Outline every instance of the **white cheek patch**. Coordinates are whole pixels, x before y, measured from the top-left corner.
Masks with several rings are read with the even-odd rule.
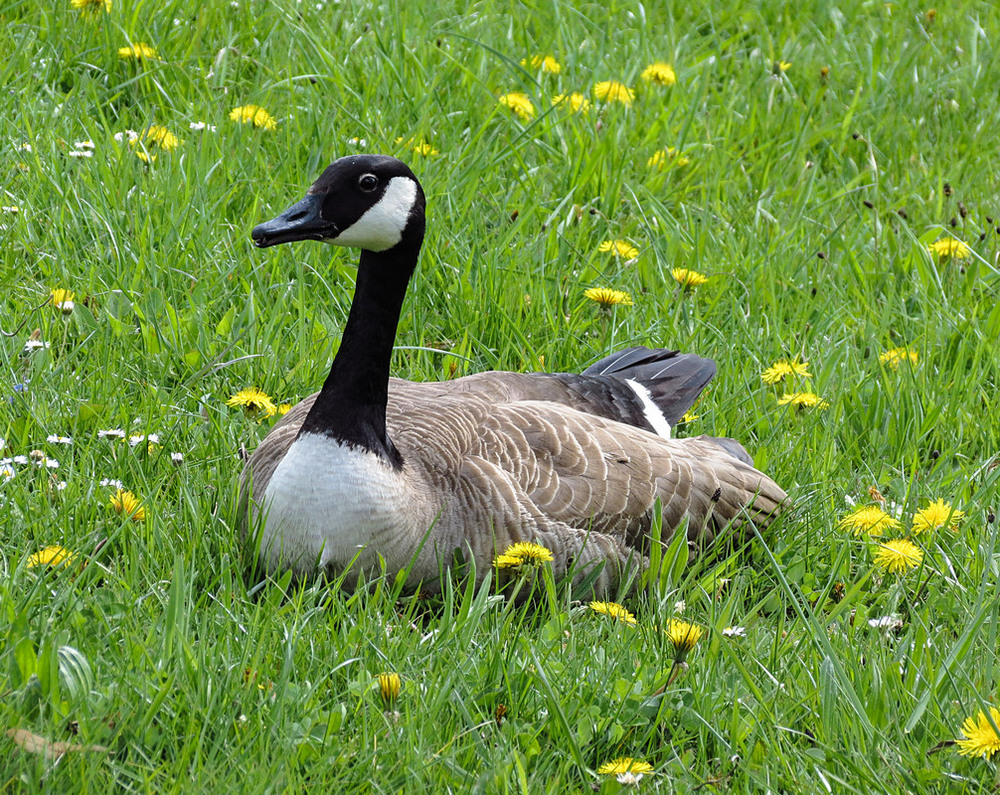
[[[630,386],[639,398],[643,408],[643,413],[647,421],[658,435],[667,439],[671,439],[671,427],[660,410],[655,404],[649,392],[643,385],[632,379],[626,379],[626,383]]]
[[[417,197],[417,184],[407,177],[393,177],[389,182],[380,200],[370,208],[353,224],[331,240],[327,241],[336,245],[359,248],[376,252],[386,251],[399,243]]]

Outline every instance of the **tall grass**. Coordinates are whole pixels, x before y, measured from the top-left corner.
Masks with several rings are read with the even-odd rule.
[[[992,791],[998,782],[996,761],[957,754],[962,722],[998,702],[997,530],[1000,359],[998,10],[988,2],[960,2],[936,10],[864,1],[753,6],[549,2],[512,11],[504,4],[325,2],[114,3],[87,16],[66,4],[3,3],[0,272],[1,457],[45,455],[60,466],[11,462],[0,480],[0,723],[0,788],[17,790],[412,791],[562,792],[623,786],[597,769],[616,756],[645,760],[655,769],[638,786],[666,791]],[[329,160],[358,150],[398,154],[415,168],[429,196],[429,237],[401,319],[393,374],[427,381],[491,369],[573,371],[626,344],[670,346],[715,358],[720,373],[681,434],[734,435],[792,495],[796,509],[745,550],[672,560],[662,580],[626,599],[635,627],[595,613],[561,587],[519,605],[455,580],[438,600],[406,597],[391,577],[356,592],[247,580],[235,522],[239,451],[253,448],[274,422],[226,407],[227,397],[252,384],[289,403],[317,389],[337,344],[353,291],[353,256],[306,244],[255,251],[247,232],[298,197]],[[849,503],[873,504],[872,487],[898,508],[905,536],[916,511],[941,498],[965,514],[957,526],[912,536],[924,561],[902,575],[877,567],[878,540],[840,527]],[[661,629],[673,614],[706,629],[682,667]],[[760,373],[779,358],[808,361],[811,378],[768,387]],[[120,481],[148,510],[144,522],[114,512],[106,479]],[[173,152],[113,136],[161,124],[181,139]],[[604,311],[582,296],[593,285],[629,291],[635,304]],[[596,101],[593,85],[616,79],[636,90],[632,106]],[[254,103],[276,117],[273,131],[230,121],[231,110]],[[829,403],[827,409],[778,406],[780,395],[800,388]],[[674,65],[676,85],[652,85],[640,75],[655,60]],[[523,91],[537,112],[522,121],[496,98]],[[59,566],[32,565],[32,554],[57,544],[75,555]],[[376,678],[382,671],[401,674],[400,697],[383,703]],[[670,275],[679,266],[710,276],[706,285],[684,291]],[[969,245],[968,257],[933,254],[927,247],[950,237]],[[640,251],[634,260],[598,251],[604,240],[627,240]],[[123,60],[117,50],[140,41],[156,48],[157,59]],[[550,100],[577,90],[592,103],[584,114]],[[520,64],[536,53],[555,56],[558,75]],[[45,303],[54,287],[74,291],[72,312]],[[108,429],[159,436],[155,445],[98,435]],[[894,368],[879,356],[901,346],[917,353]],[[648,160],[670,146],[661,169]]]

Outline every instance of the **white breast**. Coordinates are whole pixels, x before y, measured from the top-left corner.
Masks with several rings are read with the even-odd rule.
[[[272,570],[289,566],[301,574],[312,574],[319,568],[330,566],[335,570],[345,567],[357,556],[359,568],[375,569],[380,554],[391,571],[406,567],[415,549],[409,540],[414,534],[404,484],[397,470],[370,452],[345,446],[324,435],[307,433],[295,440],[276,469],[266,489],[262,504],[265,519],[261,531],[260,554]]]

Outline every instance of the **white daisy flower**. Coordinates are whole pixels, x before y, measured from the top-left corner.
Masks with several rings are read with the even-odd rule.
[[[121,143],[126,139],[130,143],[138,140],[139,136],[138,132],[129,129],[122,132],[115,133],[113,137],[115,141]]]
[[[184,457],[182,453],[176,452],[172,452],[170,455],[171,461],[173,464],[178,466],[183,463]]]
[[[124,484],[120,480],[114,479],[110,479],[106,478],[99,481],[99,485],[103,487],[109,487],[118,490],[124,490]]]
[[[15,471],[13,467],[9,464],[0,465],[0,477],[5,483],[12,479],[15,475]]]
[[[93,156],[93,150],[74,150],[67,152],[68,156],[72,157],[83,158],[89,158]]]
[[[873,619],[869,619],[868,623],[873,628],[891,630],[901,629],[904,625],[901,616],[898,614],[894,613]]]
[[[74,147],[78,150],[91,149],[91,150],[96,148],[95,143],[91,140],[85,140],[83,141],[75,142]]]
[[[106,430],[98,430],[98,438],[113,437],[120,438],[124,439],[126,435],[125,431],[121,429],[110,429]]]
[[[723,635],[727,637],[746,637],[746,631],[745,627],[737,626],[723,628]]]
[[[46,341],[29,339],[25,343],[24,352],[29,353],[41,349],[50,349],[50,343]]]
[[[56,444],[68,445],[72,444],[72,438],[70,437],[55,435],[49,435],[46,439],[47,443]]]

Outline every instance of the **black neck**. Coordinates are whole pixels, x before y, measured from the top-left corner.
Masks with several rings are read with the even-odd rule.
[[[402,467],[402,458],[388,437],[386,426],[386,412],[390,363],[399,318],[406,291],[417,261],[420,245],[405,241],[382,253],[362,251],[355,292],[346,326],[329,374],[299,433],[323,433],[346,445],[366,449],[384,458],[396,468]]]

